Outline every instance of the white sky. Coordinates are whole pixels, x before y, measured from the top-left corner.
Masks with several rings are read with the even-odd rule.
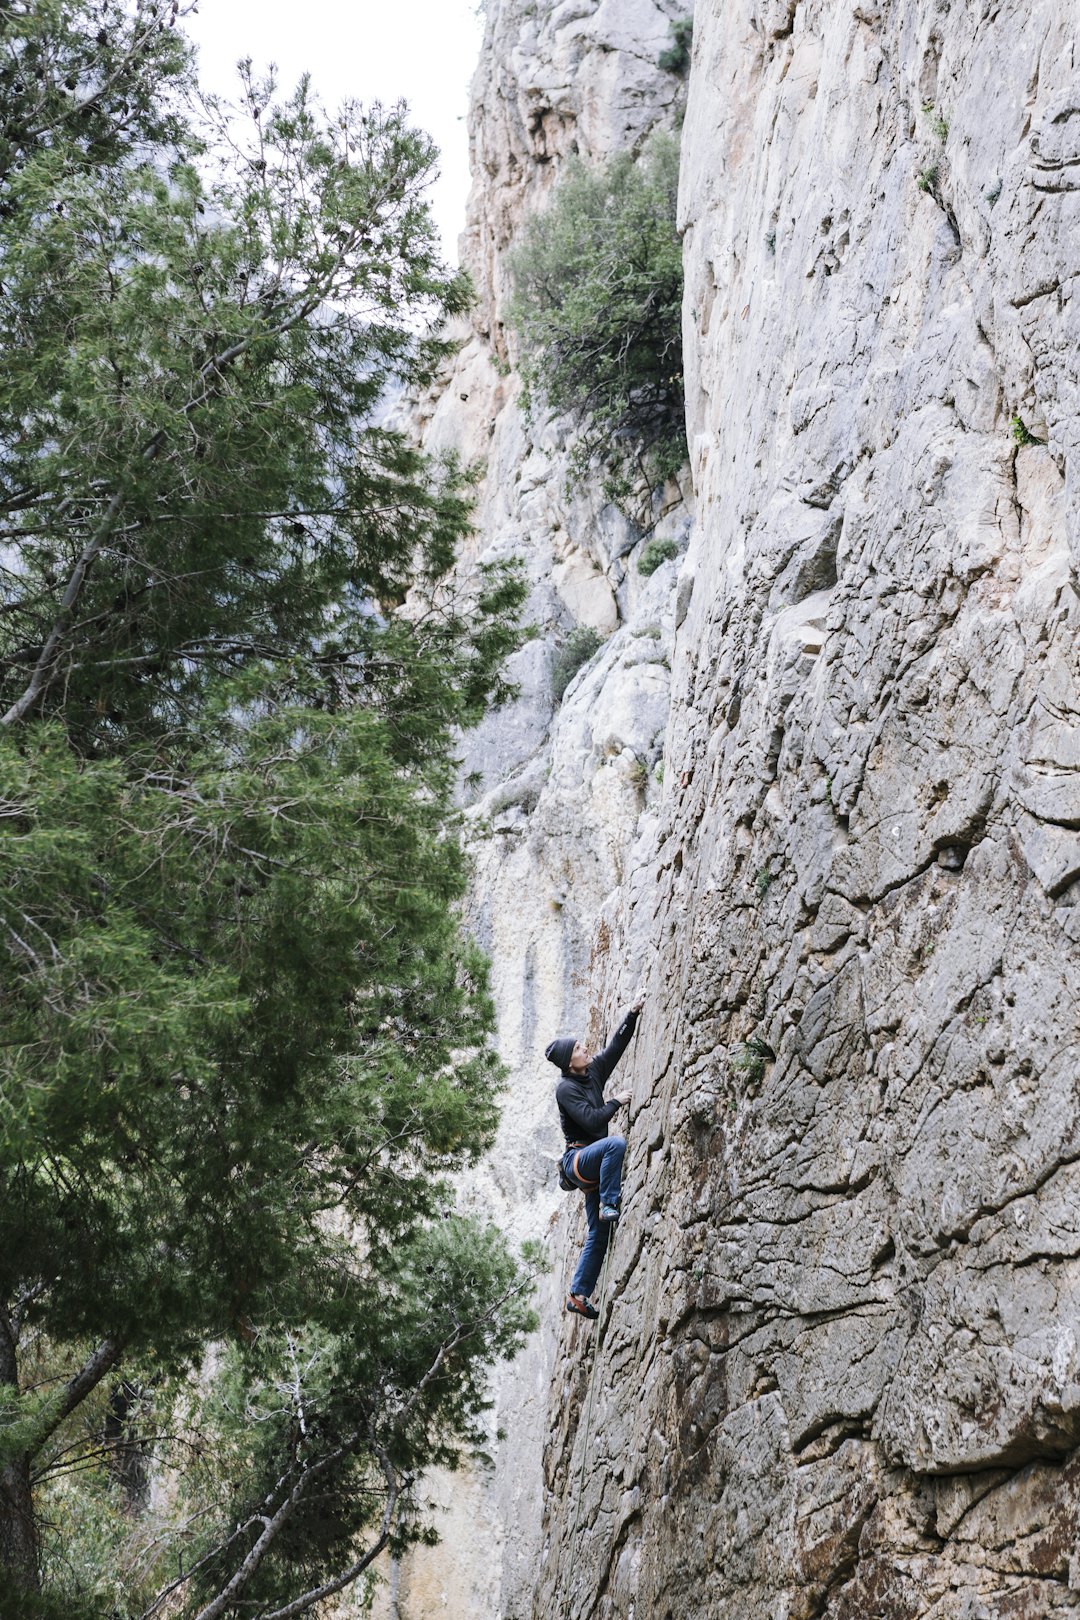
[[[305,70],[311,73],[314,88],[331,108],[349,95],[363,101],[408,101],[416,125],[429,133],[441,151],[440,177],[431,190],[433,209],[447,259],[457,263],[457,236],[463,228],[468,184],[466,115],[469,82],[478,58],[483,26],[476,0],[198,0],[198,11],[186,17],[184,27],[199,47],[200,80],[206,90],[236,96],[235,62],[250,54],[256,71],[276,62],[282,89],[290,88]]]

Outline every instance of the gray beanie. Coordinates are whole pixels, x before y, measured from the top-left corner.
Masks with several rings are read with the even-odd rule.
[[[564,1072],[568,1072],[576,1040],[571,1036],[554,1040],[547,1047],[545,1053],[546,1058]]]

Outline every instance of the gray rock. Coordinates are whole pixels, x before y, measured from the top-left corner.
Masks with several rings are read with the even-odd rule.
[[[1015,19],[986,6],[961,15],[944,0],[708,2],[698,5],[683,160],[689,422],[696,520],[682,573],[663,794],[641,863],[606,907],[612,950],[645,962],[649,1006],[636,1063],[627,1188],[581,1501],[576,1496],[587,1390],[580,1336],[564,1329],[549,1421],[544,1565],[532,1614],[740,1620],[1038,1616],[1080,1613],[1076,1544],[1080,1443],[1080,1119],[1076,1081],[1080,1031],[1080,786],[1076,486],[1080,112],[1072,65],[1076,18],[1045,0]]]
[[[464,246],[481,301],[442,390],[416,408],[427,441],[485,461],[476,554],[524,557],[539,637],[519,658],[522,698],[463,745],[483,780],[467,817],[476,868],[468,915],[490,955],[511,1089],[495,1157],[462,1191],[518,1236],[547,1234],[553,1255],[541,1334],[495,1386],[495,1473],[431,1483],[445,1504],[445,1544],[398,1569],[391,1613],[614,1620],[1030,1620],[1080,1614],[1080,1093],[1080,788],[1077,259],[1080,155],[1074,16],[1052,0],[1008,7],[916,0],[699,0],[683,147],[686,364],[693,492],[661,519],[686,554],[644,580],[635,567],[644,540],[587,479],[566,490],[569,423],[523,420],[504,329],[508,246],[574,150],[600,160],[672,118],[681,88],[655,64],[682,3],[491,0],[472,123],[475,184]],[[624,1208],[596,1330],[560,1315],[558,1289],[580,1235],[580,1206],[552,1192],[550,1154],[557,1146],[542,1044],[556,1032],[598,1036],[639,986],[648,1010],[624,1071],[633,1089]],[[608,638],[554,707],[548,675],[557,645],[581,621]]]
[[[459,1187],[463,1201],[501,1223],[511,1240],[548,1238],[554,1266],[542,1289],[543,1325],[520,1359],[493,1379],[488,1448],[495,1466],[424,1480],[443,1540],[389,1567],[374,1606],[375,1620],[427,1620],[434,1614],[523,1620],[531,1605],[542,1546],[542,1457],[566,1270],[565,1235],[581,1218],[580,1203],[557,1192],[553,1160],[561,1140],[552,1097],[555,1074],[542,1052],[553,1035],[576,1032],[596,1043],[619,1011],[615,961],[605,984],[608,931],[604,906],[633,873],[637,848],[650,838],[662,792],[659,773],[670,695],[675,565],[670,561],[646,579],[635,564],[650,536],[687,544],[690,516],[675,484],[659,495],[648,536],[605,497],[601,480],[569,476],[574,426],[565,420],[524,418],[503,324],[509,288],[506,255],[527,214],[541,206],[569,155],[600,163],[621,149],[637,149],[655,126],[670,127],[685,84],[658,65],[682,0],[541,0],[488,0],[485,47],[474,83],[470,121],[474,182],[462,252],[478,290],[478,305],[432,396],[412,403],[412,425],[429,450],[452,450],[481,469],[475,543],[458,561],[453,584],[468,589],[477,563],[519,557],[530,587],[524,616],[536,632],[507,669],[520,696],[461,739],[460,799],[474,871],[467,920],[491,959],[500,1051],[510,1070],[502,1122],[492,1158]],[[603,645],[555,703],[552,667],[572,628],[595,629]]]

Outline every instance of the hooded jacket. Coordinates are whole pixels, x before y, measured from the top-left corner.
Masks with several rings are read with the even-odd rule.
[[[604,1100],[603,1088],[630,1041],[638,1020],[638,1013],[632,1010],[626,1015],[606,1048],[592,1058],[584,1073],[576,1075],[565,1070],[556,1090],[561,1126],[566,1142],[585,1145],[608,1136],[608,1123],[621,1106],[617,1102]]]

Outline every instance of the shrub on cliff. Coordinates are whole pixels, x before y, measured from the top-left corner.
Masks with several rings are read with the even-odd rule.
[[[581,625],[573,629],[556,657],[552,672],[552,691],[555,702],[560,703],[574,677],[600,647],[602,639],[592,627]]]
[[[693,17],[690,16],[670,22],[671,45],[659,55],[658,64],[661,69],[684,76],[688,71],[690,65],[693,30]]]
[[[645,545],[638,560],[637,569],[640,575],[648,577],[657,571],[663,563],[678,556],[679,552],[678,542],[671,538],[654,538]]]
[[[555,193],[551,208],[529,220],[512,263],[515,293],[510,316],[520,344],[527,402],[540,397],[552,411],[573,414],[583,429],[575,459],[577,471],[598,454],[608,467],[608,492],[622,498],[643,481],[649,490],[679,469],[686,456],[681,341],[682,255],[676,224],[678,149],[670,135],[654,135],[638,160],[624,153],[598,171],[574,161]]]

